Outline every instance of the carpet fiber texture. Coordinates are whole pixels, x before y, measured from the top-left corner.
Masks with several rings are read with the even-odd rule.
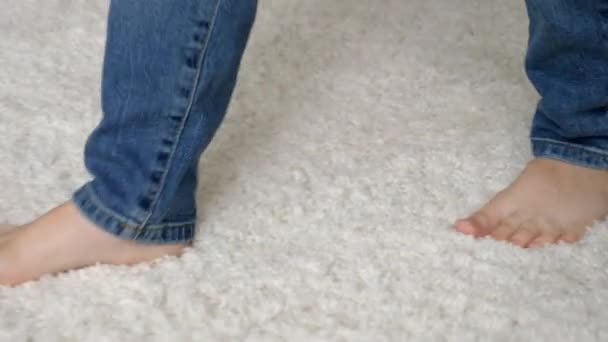
[[[487,239],[476,240],[453,232],[451,221],[472,211],[513,178],[529,158],[528,129],[537,95],[527,81],[522,67],[528,24],[523,1],[481,0],[381,0],[377,1],[261,0],[258,19],[241,70],[239,84],[224,125],[202,159],[198,198],[200,231],[195,246],[183,256],[134,267],[96,266],[12,288],[0,287],[0,341],[578,341],[608,341],[608,226],[601,222],[579,243],[529,251]],[[99,89],[107,10],[107,2],[76,0],[6,0],[0,9],[0,221],[25,222],[67,198],[88,176],[82,162],[83,143],[100,118]]]

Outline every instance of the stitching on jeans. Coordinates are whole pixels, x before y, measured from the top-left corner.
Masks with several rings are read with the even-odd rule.
[[[592,147],[588,147],[580,145],[564,142],[548,138],[531,138],[532,141],[544,142],[556,144],[561,145],[568,147],[579,149],[587,152],[592,153],[598,154],[605,157],[608,157],[608,151],[606,151],[596,148]]]
[[[97,208],[99,210],[103,212],[107,215],[112,217],[114,219],[125,222],[130,223],[128,224],[135,222],[119,214],[115,213],[114,213],[106,207],[101,202],[98,198],[96,194],[92,191],[90,184],[88,184],[85,188],[85,189],[89,195],[89,199]]]
[[[118,224],[122,225],[125,223],[131,226],[137,226],[139,225],[132,220],[126,218],[119,214],[115,213],[103,205],[99,200],[96,195],[92,190],[89,185],[85,186],[85,190],[89,195],[89,200],[95,207],[95,209],[101,211],[112,219],[118,221],[123,221]],[[159,225],[152,225],[145,228],[155,229],[173,228],[182,226],[186,226],[195,224],[195,221],[184,221],[186,222],[170,223]]]
[[[208,33],[203,48],[200,53],[197,70],[194,79],[190,96],[189,102],[183,117],[173,145],[160,183],[158,187],[158,190],[148,210],[148,214],[139,227],[136,228],[137,232],[134,238],[135,240],[143,230],[145,226],[152,216],[161,194],[166,183],[168,173],[171,168],[175,153],[185,126],[185,124],[191,113],[196,93],[198,89],[203,68],[204,61],[207,54],[209,43],[213,34],[216,22],[216,20],[222,0],[218,0],[210,23]]]

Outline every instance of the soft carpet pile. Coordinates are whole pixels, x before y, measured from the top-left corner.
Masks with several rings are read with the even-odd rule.
[[[12,288],[0,287],[0,341],[564,341],[608,341],[608,225],[599,223],[580,243],[529,251],[486,239],[476,241],[451,230],[452,220],[475,209],[516,175],[529,157],[528,128],[537,95],[524,76],[522,63],[527,37],[527,19],[523,1],[481,0],[383,0],[379,1],[261,0],[258,19],[243,63],[238,86],[227,119],[201,162],[199,196],[200,232],[196,245],[183,256],[134,267],[96,266]],[[0,221],[24,222],[67,198],[88,177],[81,159],[86,136],[100,119],[99,85],[108,3],[78,0],[7,0],[0,5]]]

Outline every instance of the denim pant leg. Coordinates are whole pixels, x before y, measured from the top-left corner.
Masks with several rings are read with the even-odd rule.
[[[591,168],[608,169],[608,0],[526,0],[530,23],[529,45],[526,60],[526,72],[542,98],[538,104],[532,126],[531,135],[532,149],[535,156],[556,159]]]
[[[107,231],[121,238],[156,244],[186,242],[193,240],[196,214],[195,195],[197,183],[197,168],[200,155],[212,139],[226,112],[235,84],[240,63],[256,13],[257,0],[112,0],[110,5],[103,70],[102,91],[103,119],[88,139],[85,149],[85,165],[94,178],[74,193],[73,201],[89,219]]]

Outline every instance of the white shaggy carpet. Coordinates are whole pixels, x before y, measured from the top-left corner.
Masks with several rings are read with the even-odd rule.
[[[524,250],[490,240],[475,241],[450,229],[452,219],[468,213],[512,179],[530,156],[526,133],[537,96],[526,80],[521,64],[527,37],[527,21],[523,1],[483,0],[383,0],[377,1],[261,0],[258,20],[244,61],[239,84],[227,120],[202,161],[199,202],[201,232],[197,244],[183,257],[135,267],[97,266],[13,288],[0,287],[0,341],[544,341],[608,341],[608,226],[602,223],[579,244],[536,250]],[[81,159],[84,140],[99,119],[99,84],[107,2],[78,0],[4,0],[0,12],[0,221],[27,221],[69,196],[87,177]]]

